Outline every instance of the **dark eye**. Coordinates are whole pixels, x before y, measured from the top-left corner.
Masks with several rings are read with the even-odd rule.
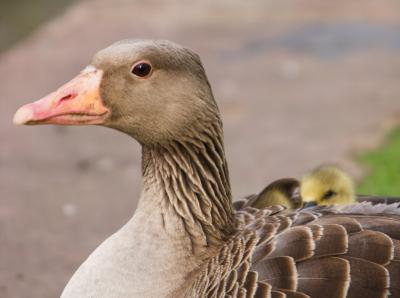
[[[131,72],[135,75],[139,77],[145,77],[149,75],[151,73],[152,69],[151,65],[149,63],[145,62],[140,62],[136,64],[135,64],[132,69]]]
[[[335,194],[336,196],[336,192],[332,191],[333,190],[329,190],[323,195],[323,199],[329,199],[333,197]]]

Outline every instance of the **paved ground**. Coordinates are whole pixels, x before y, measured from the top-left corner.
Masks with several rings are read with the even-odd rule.
[[[140,189],[140,165],[139,146],[125,136],[103,128],[13,127],[11,123],[12,116],[17,107],[50,92],[82,69],[96,50],[124,37],[167,38],[191,47],[202,56],[224,117],[227,152],[235,197],[257,191],[274,178],[285,176],[298,176],[306,170],[323,162],[337,162],[356,174],[360,172],[349,160],[349,154],[355,150],[376,144],[384,131],[400,113],[400,85],[398,81],[400,73],[400,5],[398,1],[359,0],[355,1],[252,1],[250,5],[242,1],[204,1],[195,3],[187,1],[119,1],[93,0],[78,3],[0,57],[0,279],[0,297],[55,297],[80,263],[103,239],[123,224],[132,215]]]

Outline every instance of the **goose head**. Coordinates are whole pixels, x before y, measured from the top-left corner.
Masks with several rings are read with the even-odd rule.
[[[98,52],[93,58],[90,64],[77,76],[54,92],[35,102],[23,106],[16,112],[13,123],[30,125],[43,124],[74,125],[101,125],[119,130],[132,136],[142,144],[148,145],[166,142],[172,139],[177,139],[197,133],[210,123],[220,123],[218,108],[213,98],[210,86],[198,55],[180,45],[167,41],[137,40],[122,40]]]
[[[304,175],[301,180],[300,191],[302,200],[305,207],[320,205],[348,204],[353,203],[355,199],[354,192],[354,186],[353,181],[347,173],[340,169],[334,166],[321,166]]]

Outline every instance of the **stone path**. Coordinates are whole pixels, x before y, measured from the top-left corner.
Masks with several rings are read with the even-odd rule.
[[[285,176],[298,176],[305,171],[324,162],[336,162],[358,175],[360,170],[349,161],[352,152],[375,144],[400,113],[400,58],[400,4],[396,1],[361,0],[349,2],[344,0],[327,2],[303,0],[293,1],[220,1],[166,1],[90,0],[76,3],[61,16],[43,26],[28,38],[0,56],[0,258],[0,297],[56,297],[73,272],[86,256],[103,240],[130,218],[140,191],[140,153],[138,144],[121,134],[97,127],[80,128],[62,127],[14,127],[11,123],[12,115],[18,106],[47,94],[77,73],[87,64],[95,51],[119,39],[129,37],[170,39],[188,46],[198,52],[202,57],[224,118],[227,153],[235,198],[258,191],[272,179]]]

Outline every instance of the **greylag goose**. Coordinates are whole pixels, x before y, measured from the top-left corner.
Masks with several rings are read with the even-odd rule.
[[[225,159],[221,118],[199,56],[175,43],[164,41],[124,40],[98,52],[89,66],[71,81],[41,100],[21,107],[13,117],[16,124],[102,125],[124,132],[142,144],[142,163],[143,187],[137,210],[127,224],[100,245],[76,271],[62,293],[62,297],[343,297],[386,297],[389,293],[400,298],[400,212],[396,204],[377,207],[366,203],[345,211],[321,206],[307,210],[287,211],[282,206],[273,206],[262,210],[250,207],[233,211],[227,164]]]

